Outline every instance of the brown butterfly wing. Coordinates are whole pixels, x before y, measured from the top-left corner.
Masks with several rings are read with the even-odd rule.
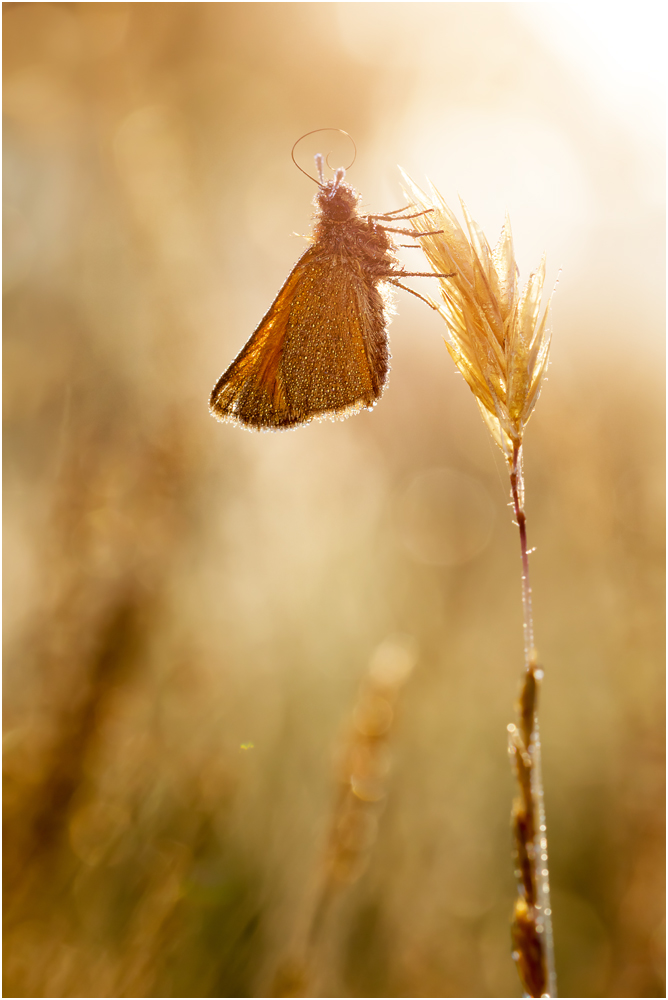
[[[229,420],[253,427],[276,426],[276,416],[287,407],[282,384],[278,382],[277,375],[294,296],[309,262],[308,257],[314,252],[311,247],[296,264],[266,315],[240,353],[214,387],[210,400],[210,412],[220,420]]]
[[[315,246],[307,251],[294,268],[269,311],[243,350],[214,388],[210,405],[212,413],[221,420],[232,420],[257,429],[291,427],[328,414],[345,416],[375,402],[384,388],[389,367],[389,358],[383,302],[373,280],[355,260],[320,254]]]

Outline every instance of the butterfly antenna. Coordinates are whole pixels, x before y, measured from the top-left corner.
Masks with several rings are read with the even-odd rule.
[[[295,158],[295,150],[299,143],[308,136],[319,132],[328,131],[336,131],[341,133],[349,138],[353,146],[354,154],[351,163],[345,168],[339,168],[345,170],[349,169],[355,161],[357,153],[356,145],[353,139],[345,130],[336,128],[326,128],[313,130],[304,134],[294,143],[291,153],[291,157],[296,167],[303,173],[321,187],[324,187],[323,160],[321,154],[317,154],[316,159],[316,163],[320,177],[320,181],[302,168],[297,162]],[[343,178],[338,178],[338,170],[335,179],[335,189]],[[325,158],[325,163],[329,166],[328,158]]]
[[[319,182],[321,186],[324,186],[324,167],[323,158],[322,154],[318,153],[319,154],[315,154],[315,161],[319,176]]]
[[[345,168],[338,168],[335,173],[334,183],[329,196],[333,196],[336,192],[339,186],[342,182],[345,176]]]

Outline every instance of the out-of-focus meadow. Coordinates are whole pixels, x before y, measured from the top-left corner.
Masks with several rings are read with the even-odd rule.
[[[508,945],[513,886],[509,821],[513,785],[505,745],[522,667],[519,547],[510,512],[506,469],[443,345],[441,318],[401,291],[390,330],[393,366],[389,388],[374,412],[278,434],[253,434],[214,421],[206,411],[209,389],[257,325],[305,244],[315,188],[289,160],[292,143],[310,129],[335,125],[353,134],[359,153],[348,176],[373,213],[402,204],[398,163],[421,185],[430,178],[454,208],[459,192],[493,243],[509,210],[523,279],[547,251],[549,288],[563,267],[554,304],[552,366],[526,438],[527,507],[539,652],[546,672],[541,713],[557,963],[561,996],[665,997],[663,981],[663,486],[663,122],[657,78],[660,34],[634,10],[560,4],[4,3],[5,193],[5,996],[342,996],[495,997],[521,994]],[[319,890],[334,871],[340,888],[322,914],[307,987],[298,964]],[[300,146],[305,169],[318,149],[345,163],[349,148],[328,134]],[[345,761],[354,757],[359,807],[345,790]],[[405,250],[404,263],[423,271],[418,251]]]

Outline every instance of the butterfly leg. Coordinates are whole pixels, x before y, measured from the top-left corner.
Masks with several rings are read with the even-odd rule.
[[[438,235],[444,232],[443,230],[430,231],[418,233],[412,230],[391,228],[391,227],[380,226],[379,228],[386,232],[396,233],[410,236],[414,238],[418,238],[424,236]]]
[[[390,218],[398,214],[406,211],[407,206],[394,210],[388,212],[381,215],[369,215],[365,217],[368,219],[377,219]]]
[[[405,212],[406,208],[402,208],[380,215],[370,215],[366,217],[369,219],[387,219],[391,221],[406,220],[422,216],[430,213],[434,211],[433,207],[429,209],[420,212],[402,216],[397,213]],[[394,215],[394,219],[390,218]]]
[[[409,287],[404,285],[396,279],[390,278],[385,279],[390,283],[412,294],[420,299],[437,312],[439,308],[431,301],[424,296]]]
[[[448,278],[455,276],[456,272],[452,272],[447,274],[431,272],[426,273],[424,272],[409,272],[402,271],[393,273],[403,277],[425,277]]]

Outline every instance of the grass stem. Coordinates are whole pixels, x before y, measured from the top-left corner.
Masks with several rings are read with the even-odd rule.
[[[522,571],[522,592],[525,671],[518,707],[518,725],[509,726],[511,756],[514,762],[519,791],[513,810],[513,832],[517,862],[518,897],[516,901],[512,926],[513,953],[523,985],[531,997],[557,997],[552,928],[547,843],[538,712],[538,695],[543,672],[538,666],[534,637],[532,595],[529,571],[521,444],[516,441],[513,448],[510,476],[513,505],[520,536]]]

